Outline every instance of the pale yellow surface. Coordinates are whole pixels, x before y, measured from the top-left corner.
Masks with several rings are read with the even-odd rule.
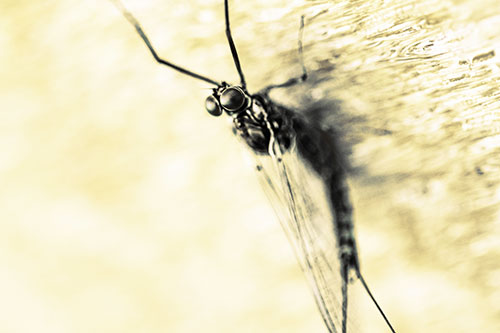
[[[109,1],[2,1],[0,10],[0,333],[70,332],[325,332],[323,324],[286,240],[252,173],[225,121],[207,116],[202,105],[211,87],[157,65],[131,28]],[[409,241],[378,229],[373,221],[397,218],[376,213],[373,201],[367,214],[357,207],[357,231],[365,273],[375,292],[401,332],[442,332],[447,329],[456,332],[494,332],[498,325],[500,272],[488,269],[498,264],[487,262],[488,273],[478,271],[487,293],[447,274],[447,266],[426,262],[410,262],[410,253],[392,253]],[[126,3],[138,15],[162,55],[217,80],[237,81],[222,29],[222,1],[191,1],[135,1]],[[290,29],[296,29],[303,2],[275,1],[232,1],[236,39],[247,52],[242,57],[252,90],[265,85],[271,69],[282,74],[296,70],[258,62],[276,50],[294,50],[296,31],[273,45],[273,31],[265,27],[284,16]],[[498,234],[464,247],[478,255],[498,250]],[[456,254],[458,269],[467,272],[471,266]],[[488,204],[500,201],[498,191],[483,198]],[[490,145],[499,147],[498,136],[491,136]],[[359,189],[354,191],[355,198],[364,196]],[[498,68],[491,81],[498,83]],[[496,121],[499,113],[489,114]],[[455,232],[470,232],[472,228]]]

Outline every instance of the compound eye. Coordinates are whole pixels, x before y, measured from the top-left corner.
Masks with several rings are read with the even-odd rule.
[[[234,87],[230,87],[223,91],[220,97],[220,101],[222,105],[226,110],[231,111],[236,111],[240,109],[244,104],[246,100],[245,94],[240,88]]]
[[[214,116],[219,116],[222,114],[222,110],[217,100],[214,96],[208,96],[205,101],[205,107],[208,113],[209,113]]]

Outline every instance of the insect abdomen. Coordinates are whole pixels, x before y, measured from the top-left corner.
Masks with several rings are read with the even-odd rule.
[[[335,139],[332,134],[322,129],[318,126],[311,125],[297,116],[292,123],[296,134],[296,144],[298,152],[321,177],[324,181],[329,195],[329,199],[331,207],[334,213],[333,229],[337,241],[339,258],[342,268],[342,276],[346,277],[349,269],[354,269],[357,273],[359,269],[359,263],[353,227],[352,208],[349,197],[349,190],[346,182],[342,156],[336,146]]]

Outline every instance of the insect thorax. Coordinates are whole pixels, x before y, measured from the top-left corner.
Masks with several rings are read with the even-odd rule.
[[[262,154],[269,154],[271,140],[275,140],[283,152],[290,149],[294,141],[295,135],[293,128],[293,120],[290,116],[291,112],[272,103],[267,96],[260,94],[251,95],[251,102],[248,108],[234,117],[233,122],[233,132],[242,138],[245,142],[255,153]]]

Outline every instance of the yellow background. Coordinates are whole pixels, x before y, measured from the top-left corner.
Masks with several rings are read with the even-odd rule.
[[[109,1],[12,1],[2,0],[0,10],[0,332],[321,332],[326,331],[290,248],[252,173],[225,122],[207,115],[203,106],[204,98],[210,93],[209,86],[157,65],[135,33]],[[484,303],[485,295],[445,274],[446,269],[409,262],[406,254],[391,253],[407,240],[380,230],[358,206],[361,223],[357,227],[363,268],[373,290],[400,332],[453,332],[494,331],[499,325],[493,316],[500,303],[498,291]],[[173,61],[218,80],[237,81],[224,35],[221,1],[127,1],[148,32],[160,53]],[[280,63],[269,65],[259,60],[274,52],[294,50],[298,18],[306,6],[301,2],[269,1],[232,1],[235,41],[241,46],[243,66],[253,91],[266,85],[271,73],[287,76],[297,68],[280,68]],[[285,36],[273,35],[273,26],[286,25],[291,33]],[[500,279],[498,271],[488,275],[489,291]],[[473,249],[479,253],[494,249],[491,242]]]

